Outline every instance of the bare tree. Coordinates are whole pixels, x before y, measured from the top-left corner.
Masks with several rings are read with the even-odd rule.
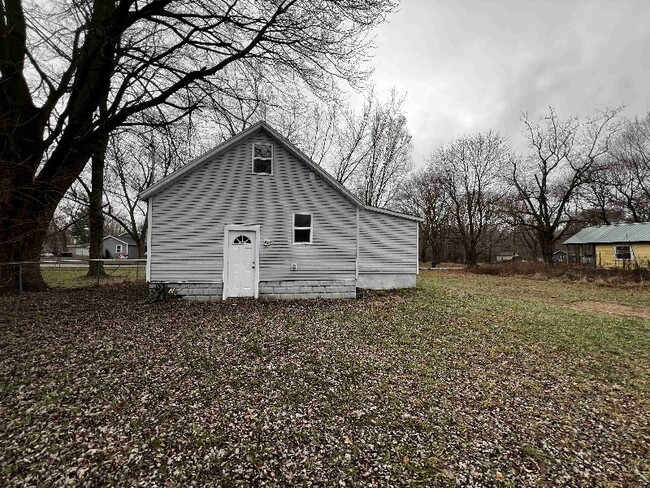
[[[587,217],[587,222],[591,224],[603,224],[608,225],[622,216],[620,212],[616,210],[621,207],[615,202],[615,193],[611,179],[611,170],[618,171],[612,167],[612,164],[610,160],[595,165],[591,172],[586,184],[577,189],[577,195],[584,208],[583,213]]]
[[[440,262],[446,257],[446,249],[449,244],[448,232],[450,225],[450,207],[444,185],[444,176],[438,172],[436,168],[428,167],[413,173],[404,181],[398,202],[397,210],[414,215],[420,215],[424,220],[420,225],[419,237],[420,261],[426,261],[429,254],[435,262]]]
[[[582,125],[576,117],[565,120],[560,119],[551,107],[549,114],[536,121],[531,121],[526,114],[523,119],[529,150],[529,154],[522,160],[512,159],[510,171],[507,180],[513,187],[522,202],[520,224],[528,227],[534,231],[545,262],[551,263],[555,243],[561,239],[575,218],[577,190],[588,181],[594,167],[607,156],[612,140],[618,129],[616,122],[620,109],[602,111]]]
[[[505,138],[498,133],[490,132],[462,137],[439,149],[430,156],[428,164],[431,169],[441,175],[446,196],[449,200],[453,224],[451,228],[457,239],[464,249],[466,262],[471,265],[476,265],[480,254],[491,246],[493,241],[492,237],[500,216],[499,203],[504,193],[503,189],[500,185],[500,176],[508,158],[509,147]]]
[[[364,204],[379,207],[386,207],[391,205],[399,190],[400,183],[412,167],[411,155],[412,147],[412,137],[408,129],[403,107],[405,99],[392,89],[386,101],[379,100],[372,91],[360,117],[350,113],[346,114],[347,122],[344,131],[339,133],[339,153],[342,157],[334,161],[334,173],[339,181],[354,189],[357,195]]]
[[[364,104],[361,114],[357,114],[348,106],[343,108],[339,116],[335,154],[330,162],[330,169],[336,180],[347,187],[355,178],[371,150],[371,146],[367,141],[374,105],[376,101],[372,91]]]
[[[138,244],[139,258],[144,258],[147,232],[148,205],[137,198],[140,193],[191,159],[192,149],[192,138],[186,139],[182,135],[188,133],[186,124],[179,123],[175,125],[169,125],[157,130],[153,129],[146,132],[138,131],[124,131],[111,136],[107,153],[108,169],[105,192],[108,204],[105,208],[105,214],[119,224],[122,229]]]
[[[630,221],[639,222],[650,220],[650,113],[644,119],[626,120],[624,124],[624,128],[613,141],[610,151],[610,156],[607,161],[599,166],[597,174],[596,183],[606,188],[609,202],[614,206],[626,212]]]
[[[361,112],[355,112],[336,90],[331,90],[326,99],[319,99],[304,93],[281,90],[273,87],[257,91],[265,93],[258,104],[247,106],[247,110],[238,110],[235,115],[229,114],[224,138],[230,136],[257,120],[265,120],[271,123],[287,138],[318,164],[329,170],[337,181],[351,189],[364,203],[375,206],[387,206],[394,200],[400,182],[411,168],[410,156],[412,145],[403,109],[404,98],[392,90],[386,100],[381,100],[372,89],[367,93],[367,97]],[[216,116],[225,116],[221,111]]]
[[[366,75],[362,68],[367,55],[369,30],[385,19],[386,14],[395,8],[394,0],[362,0],[352,4],[346,0],[290,0],[266,1],[208,0],[182,3],[171,0],[90,0],[85,2],[0,0],[0,211],[0,262],[37,260],[56,207],[108,134],[122,126],[141,124],[140,114],[154,107],[164,106],[178,118],[199,107],[206,96],[215,97],[225,83],[227,67],[235,67],[283,82],[301,82],[314,91],[327,89],[336,78],[361,83]],[[36,290],[46,287],[37,267],[25,276],[25,289]],[[3,270],[2,286],[17,288],[17,278]]]

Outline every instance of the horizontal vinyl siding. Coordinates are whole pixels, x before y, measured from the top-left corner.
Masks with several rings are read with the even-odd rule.
[[[264,132],[260,132],[218,157],[207,162],[154,197],[152,225],[151,281],[182,281],[205,282],[222,280],[224,224],[245,224],[261,226],[259,254],[260,281],[297,280],[339,280],[354,279],[356,251],[356,208],[316,174],[311,175],[309,169]],[[273,175],[251,175],[251,154],[253,142],[272,142],[274,146]],[[302,212],[313,214],[313,245],[292,245],[292,214]],[[272,242],[269,248],[261,244],[267,238]],[[290,269],[292,262],[298,265],[296,272]]]
[[[126,244],[123,243],[112,237],[103,240],[104,250],[104,254],[101,258],[105,258],[106,251],[107,249],[110,255],[110,258],[114,258],[116,255],[116,245],[122,245],[122,252],[126,254]],[[129,250],[132,248],[129,246]]]
[[[359,212],[359,273],[417,273],[417,230],[418,222],[376,212],[364,210]]]
[[[616,246],[631,246],[634,257],[633,263],[635,261],[642,267],[648,267],[650,263],[650,243],[620,243],[618,244],[599,244],[595,246],[595,261],[596,265],[606,267],[623,267],[624,263],[625,262],[615,259],[615,250]],[[624,265],[628,266],[631,264],[627,261]]]

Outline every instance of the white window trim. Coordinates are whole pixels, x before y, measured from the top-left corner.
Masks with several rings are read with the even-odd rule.
[[[260,142],[252,144],[252,148],[251,157],[252,155],[251,164],[251,170],[252,174],[256,175],[267,176],[272,176],[274,172],[274,145],[271,143],[267,143]],[[264,160],[268,160],[268,158],[255,158],[255,145],[266,145],[271,146],[271,156],[270,160],[271,164],[271,173],[259,172],[255,172],[254,167],[255,159]]]
[[[614,248],[614,260],[617,261],[634,261],[635,259],[633,247],[632,245],[615,245]],[[630,258],[628,259],[622,258],[618,258],[617,255],[617,248],[620,247],[628,247],[630,252]]]
[[[291,239],[292,245],[309,245],[313,244],[314,232],[314,220],[313,213],[309,212],[294,212],[292,215],[292,222]],[[307,227],[295,227],[295,215],[310,215],[310,220],[311,226]],[[295,230],[305,230],[310,229],[310,238],[309,242],[295,242]]]
[[[116,256],[117,255],[122,253],[122,244],[116,244],[115,249]],[[119,251],[118,249],[119,247]]]

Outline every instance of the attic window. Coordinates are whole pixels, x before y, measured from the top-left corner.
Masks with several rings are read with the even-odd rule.
[[[265,174],[272,175],[273,157],[273,145],[264,143],[253,143],[253,151],[252,170],[253,174]]]
[[[307,214],[297,213],[293,215],[293,243],[297,243],[308,244],[312,243],[312,214]]]
[[[631,246],[616,246],[615,249],[615,259],[618,260],[631,260],[632,258],[632,250]]]

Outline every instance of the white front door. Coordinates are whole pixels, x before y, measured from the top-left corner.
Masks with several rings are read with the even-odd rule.
[[[255,296],[255,266],[256,232],[251,230],[230,230],[227,232],[228,240],[228,250],[226,258],[228,260],[226,282],[226,297],[251,297]]]

